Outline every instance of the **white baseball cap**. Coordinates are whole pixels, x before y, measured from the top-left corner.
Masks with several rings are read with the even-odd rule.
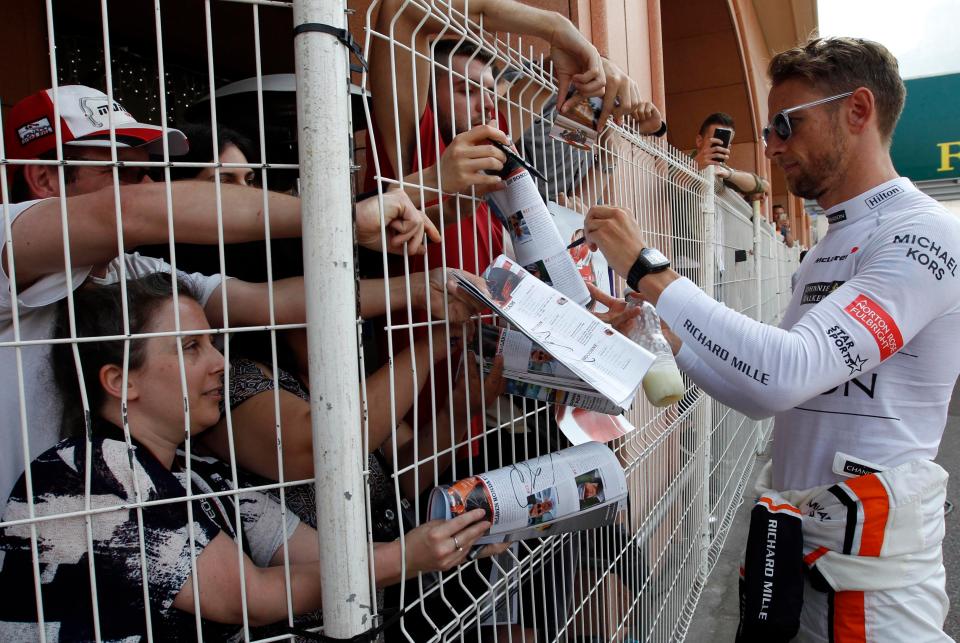
[[[58,102],[63,144],[73,146],[110,147],[110,119],[113,124],[118,147],[146,147],[151,154],[162,154],[164,132],[161,126],[140,123],[115,100],[111,106],[107,95],[98,90],[82,85],[67,85],[41,91],[23,99],[13,106],[6,121],[5,151],[7,158],[16,159],[37,158],[56,147],[54,120],[54,100]],[[171,156],[179,156],[187,153],[189,146],[186,136],[178,129],[166,128],[166,138]]]

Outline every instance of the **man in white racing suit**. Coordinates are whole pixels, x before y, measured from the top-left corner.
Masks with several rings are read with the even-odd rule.
[[[586,235],[630,286],[654,304],[671,331],[679,365],[711,396],[755,418],[776,416],[771,467],[761,475],[760,485],[769,506],[796,511],[802,518],[805,581],[799,639],[807,641],[950,641],[941,629],[948,609],[941,547],[947,473],[935,463],[953,386],[960,371],[960,221],[895,172],[889,154],[890,139],[906,95],[894,57],[881,45],[858,39],[817,39],[775,56],[770,63],[769,126],[764,130],[767,157],[781,165],[792,193],[818,201],[829,221],[829,232],[809,253],[799,271],[798,284],[779,328],[765,325],[726,308],[670,269],[666,257],[645,245],[634,217],[620,209],[596,206],[587,216]]]

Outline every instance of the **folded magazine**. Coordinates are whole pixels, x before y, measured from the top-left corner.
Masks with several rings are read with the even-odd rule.
[[[590,442],[516,464],[477,475],[434,488],[429,499],[428,512],[430,519],[449,519],[478,508],[484,509],[492,525],[488,533],[476,542],[482,544],[514,541],[594,528],[611,524],[626,502],[627,492],[624,470],[614,453],[602,443]]]
[[[553,390],[562,390],[572,393],[585,392],[605,399],[613,406],[612,411],[618,413],[630,406],[645,374],[655,360],[654,355],[624,336],[563,294],[532,276],[518,264],[501,255],[484,272],[487,290],[480,289],[461,275],[456,275],[459,286],[502,316],[518,331],[566,370],[554,368],[552,373],[539,373],[539,380]],[[519,374],[523,371],[523,350],[513,350],[509,367],[514,380],[538,384]],[[572,373],[580,382],[574,387]],[[529,354],[526,372],[530,371]],[[536,391],[535,395],[544,395],[543,391]]]
[[[482,325],[482,366],[485,373],[489,373],[497,356],[504,357],[505,393],[554,404],[558,406],[570,406],[612,415],[621,413],[620,407],[595,390],[578,376],[521,332],[491,325]]]
[[[492,212],[503,225],[509,236],[516,261],[532,274],[579,304],[587,305],[591,300],[591,295],[559,229],[553,215],[541,196],[527,169],[513,160],[509,160],[501,173],[505,185],[504,189],[489,193],[486,198]]]

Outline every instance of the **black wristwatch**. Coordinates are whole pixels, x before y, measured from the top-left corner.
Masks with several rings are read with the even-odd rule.
[[[638,283],[645,275],[663,271],[670,267],[670,260],[658,250],[654,248],[647,247],[642,249],[637,259],[630,269],[626,280],[629,287],[634,291],[638,291]]]

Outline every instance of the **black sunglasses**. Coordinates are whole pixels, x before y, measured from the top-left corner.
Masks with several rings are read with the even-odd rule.
[[[792,134],[792,129],[789,117],[790,113],[841,99],[852,95],[852,90],[844,93],[828,97],[782,110],[775,115],[769,125],[763,128],[762,133],[762,137],[764,144],[768,143],[769,137],[772,130],[780,139],[786,141]]]

